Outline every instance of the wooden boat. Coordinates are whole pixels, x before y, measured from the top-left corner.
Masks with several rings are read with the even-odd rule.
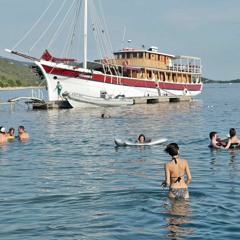
[[[121,98],[111,98],[104,96],[106,97],[93,97],[76,93],[68,93],[67,96],[67,98],[70,104],[73,108],[79,108],[98,107],[113,107],[122,106],[133,105],[134,103],[132,99],[128,99],[120,97]]]
[[[42,77],[46,79],[48,91],[48,97],[49,101],[55,101],[58,97],[54,90],[58,81],[60,81],[64,91],[71,92],[92,97],[99,98],[102,90],[106,91],[113,98],[121,93],[127,98],[144,97],[177,96],[176,97],[185,95],[193,97],[201,93],[203,85],[201,81],[202,67],[200,58],[189,56],[182,56],[160,52],[156,46],[136,48],[123,48],[119,50],[111,52],[107,51],[99,56],[98,60],[92,61],[88,60],[87,55],[87,26],[84,25],[83,40],[84,38],[83,51],[84,54],[82,63],[78,62],[74,57],[55,57],[50,54],[49,50],[45,50],[44,54],[38,58],[12,50],[5,49],[9,52],[34,61],[37,66],[36,72]],[[103,38],[103,30],[98,32],[95,26],[105,26],[98,23],[93,23],[95,35],[100,34],[95,38],[102,39],[103,44],[109,43],[109,37],[106,35],[107,41]],[[94,4],[94,1],[84,0],[84,14],[83,18],[86,24],[88,19],[87,12],[87,6],[88,2]],[[72,42],[77,34],[73,31],[78,28],[70,29],[72,32]],[[70,11],[67,17],[78,16]],[[78,5],[74,8],[71,4],[71,10],[80,10]],[[74,22],[71,26],[77,26]],[[67,52],[75,52],[71,50]],[[76,1],[77,5],[80,2]]]

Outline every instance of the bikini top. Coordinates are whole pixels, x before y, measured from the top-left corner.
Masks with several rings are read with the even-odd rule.
[[[177,177],[170,177],[173,178],[177,178],[175,182],[173,183],[176,183],[181,181],[181,179],[184,175]]]
[[[177,178],[175,182],[176,183],[181,181],[181,179],[184,175],[177,177],[170,177],[173,178]],[[174,157],[171,159],[175,161],[175,164],[177,164],[177,159]]]

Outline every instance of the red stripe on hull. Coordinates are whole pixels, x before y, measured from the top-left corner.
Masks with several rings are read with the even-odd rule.
[[[190,91],[201,91],[202,85],[203,84],[194,84],[178,83],[173,83],[163,82],[159,82],[159,87],[163,89],[176,90],[182,90],[186,89]]]

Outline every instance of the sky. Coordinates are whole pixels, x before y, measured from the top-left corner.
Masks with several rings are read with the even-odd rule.
[[[239,12],[240,6],[240,0],[102,0],[102,10],[104,14],[108,32],[113,50],[120,50],[124,39],[124,47],[141,48],[143,44],[147,48],[151,46],[157,46],[160,52],[176,55],[183,55],[200,57],[202,65],[202,76],[214,80],[227,80],[240,79],[240,16]],[[0,56],[10,58],[17,60],[24,60],[8,53],[4,49],[13,49],[20,52],[26,52],[34,45],[36,57],[40,57],[45,49],[44,45],[41,48],[41,40],[35,47],[36,36],[45,30],[39,29],[34,33],[35,41],[29,37],[23,38],[36,22],[45,10],[51,1],[47,0],[0,0]],[[90,57],[94,58],[93,48],[93,43],[89,43],[89,47]],[[57,44],[52,52],[55,56],[57,52]],[[65,0],[55,0],[59,3]],[[71,3],[74,0],[66,0]],[[43,19],[47,20],[48,16]],[[55,17],[52,13],[51,17]]]

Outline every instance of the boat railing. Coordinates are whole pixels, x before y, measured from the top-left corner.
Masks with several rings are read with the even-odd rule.
[[[104,82],[106,81],[107,75],[107,74],[111,76],[111,83],[113,82],[113,78],[116,77],[117,79],[117,84],[121,84],[121,75],[119,71],[115,65],[106,64],[102,64],[102,66],[104,74]]]
[[[179,64],[175,64],[171,66],[170,67],[169,65],[167,69],[173,71],[180,72],[195,73],[201,74],[201,67],[198,65],[191,65]]]
[[[43,99],[43,90],[42,92],[39,88],[38,91],[35,91],[33,88],[32,91],[32,97],[35,98]]]

